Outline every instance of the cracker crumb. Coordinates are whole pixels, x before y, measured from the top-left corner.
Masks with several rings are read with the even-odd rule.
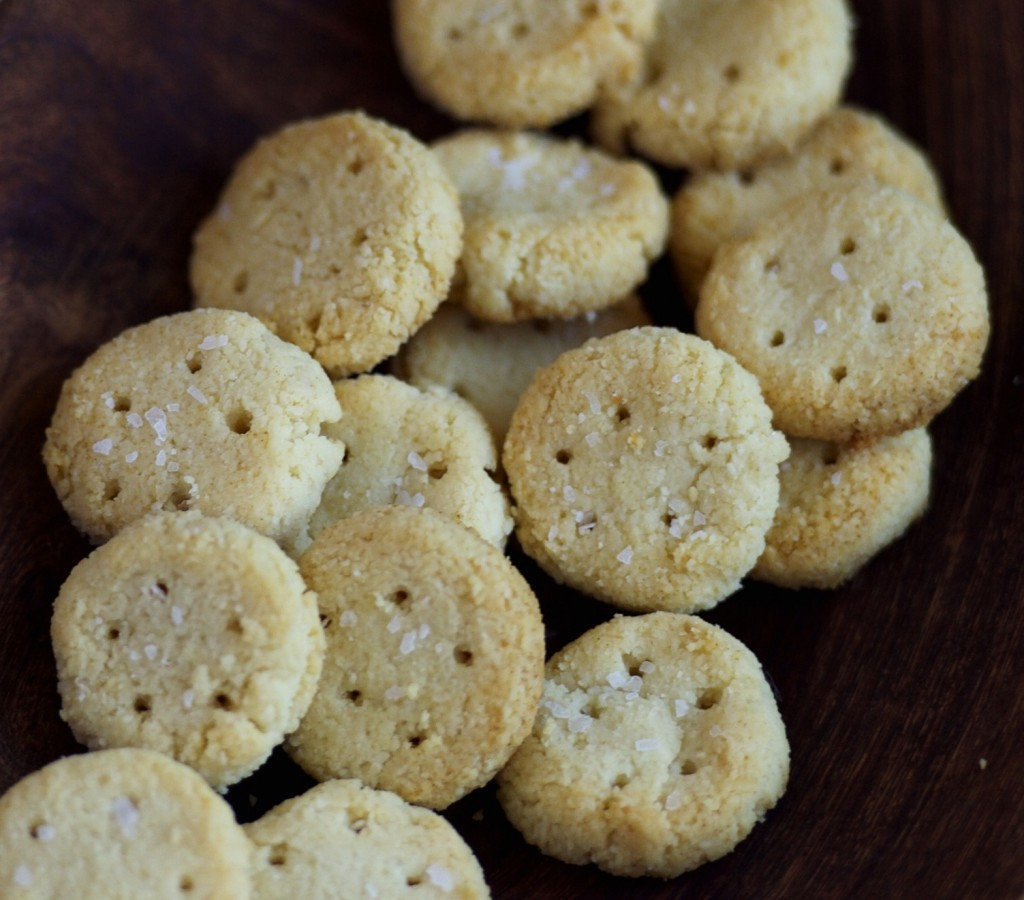
[[[988,762],[986,758],[980,758],[978,761],[979,769],[983,771],[987,768]]]
[[[692,116],[696,113],[698,108],[696,102],[689,98],[684,101],[682,108],[683,113],[688,116]]]
[[[906,281],[902,284],[901,289],[903,293],[907,293],[913,289],[923,289],[923,285],[922,282],[916,279]]]

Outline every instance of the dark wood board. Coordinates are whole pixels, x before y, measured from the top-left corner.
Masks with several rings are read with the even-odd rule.
[[[847,97],[881,112],[928,151],[944,181],[951,217],[975,248],[989,275],[993,329],[983,373],[933,425],[936,459],[928,516],[845,587],[832,593],[788,592],[751,584],[708,615],[752,646],[777,685],[793,751],[790,790],[766,821],[732,855],[671,882],[619,879],[540,857],[506,824],[489,788],[462,800],[448,813],[480,856],[495,897],[781,898],[874,897],[1019,898],[1024,892],[1024,380],[1024,6],[1019,0],[855,0],[857,60]],[[98,344],[130,325],[189,306],[186,267],[192,230],[213,203],[234,159],[260,134],[299,118],[357,106],[431,140],[454,125],[418,99],[401,74],[390,40],[387,4],[378,0],[266,0],[144,3],[8,0],[0,3],[0,637],[0,790],[58,756],[80,750],[60,720],[48,626],[52,601],[69,570],[90,548],[71,528],[45,477],[38,452],[61,382]],[[278,753],[263,769],[229,794],[241,817],[249,819],[310,782]],[[611,610],[561,591],[525,564],[542,597],[553,647],[610,615]],[[670,321],[677,303],[663,264],[649,293]]]

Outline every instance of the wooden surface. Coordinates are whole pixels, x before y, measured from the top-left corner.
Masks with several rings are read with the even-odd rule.
[[[463,800],[449,814],[479,854],[496,897],[900,897],[1017,898],[1024,890],[1024,285],[1024,4],[1016,0],[855,0],[857,62],[847,96],[884,114],[929,152],[945,183],[952,219],[976,248],[990,280],[993,331],[983,373],[933,425],[936,455],[932,506],[926,518],[841,591],[791,593],[750,585],[709,615],[751,645],[775,681],[793,749],[791,785],[783,801],[732,855],[670,883],[622,880],[544,859],[508,828],[488,788]],[[415,97],[396,64],[383,0],[265,0],[144,3],[7,0],[0,5],[0,559],[0,790],[58,756],[78,749],[59,717],[48,628],[51,603],[65,575],[89,549],[70,527],[44,475],[38,450],[62,380],[95,346],[127,326],[188,306],[186,267],[191,230],[212,204],[233,160],[260,134],[291,120],[358,106],[431,139],[453,125]],[[250,818],[309,782],[280,755],[230,795],[241,817]],[[553,647],[611,612],[556,589],[528,567],[543,599]],[[668,322],[680,319],[663,264],[648,295]]]

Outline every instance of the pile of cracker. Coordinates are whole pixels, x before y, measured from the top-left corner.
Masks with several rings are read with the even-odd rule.
[[[355,111],[299,122],[263,139],[238,163],[215,209],[198,228],[190,272],[196,308],[131,328],[97,350],[65,383],[42,451],[50,480],[75,525],[100,546],[71,572],[55,603],[52,631],[64,720],[93,753],[55,762],[0,797],[0,883],[15,896],[56,896],[97,883],[105,896],[175,895],[488,896],[482,872],[466,844],[436,812],[496,777],[508,820],[547,855],[622,875],[672,877],[731,851],[784,793],[790,764],[785,728],[759,661],[736,639],[697,616],[737,590],[746,576],[798,589],[841,585],[926,508],[932,455],[926,426],[978,372],[989,329],[984,276],[968,245],[947,221],[935,175],[920,152],[873,114],[837,105],[850,62],[850,17],[843,0],[486,0],[394,0],[395,40],[410,79],[428,100],[475,125],[427,146],[398,127]],[[623,610],[547,660],[539,602],[504,550],[513,528],[519,547],[559,582]],[[322,784],[242,829],[218,793],[255,771],[279,744]],[[636,293],[667,246],[697,334],[653,324]],[[596,147],[537,131],[589,108]],[[650,162],[691,172],[669,200]]]

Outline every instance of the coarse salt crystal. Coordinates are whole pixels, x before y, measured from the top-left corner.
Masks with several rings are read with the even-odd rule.
[[[130,412],[126,414],[125,420],[130,427],[135,428],[143,427],[144,422],[141,416],[135,412]]]
[[[638,691],[630,691],[625,694],[625,699],[628,703],[634,701],[639,698],[640,695]]]
[[[39,840],[47,843],[53,841],[56,836],[56,829],[51,824],[43,824],[36,827],[35,835]]]
[[[815,334],[820,334],[824,333],[827,329],[827,323],[822,319],[819,318],[814,320],[813,325],[814,330]],[[839,280],[846,280],[844,278]]]
[[[413,631],[408,631],[403,636],[400,645],[399,650],[402,655],[407,655],[416,649],[417,632]]]
[[[671,105],[668,97],[664,95],[660,95],[657,99],[657,103],[659,107],[663,111],[669,111]]]
[[[660,741],[654,737],[635,740],[635,749],[640,752],[646,752],[656,750],[660,745]]]
[[[114,443],[112,439],[106,438],[93,444],[92,450],[98,454],[106,456],[110,454]]]
[[[547,540],[550,542],[556,538],[558,534],[558,530],[557,526],[553,525],[549,528],[547,535]]]
[[[141,658],[140,654],[134,650],[130,650],[128,654],[129,658],[132,662],[138,662]]]
[[[622,673],[618,671],[612,671],[606,678],[609,685],[614,689],[618,689],[626,685],[629,679]]]
[[[835,486],[839,485],[841,481],[841,472],[836,472],[832,474],[830,479],[832,484]]]
[[[837,281],[846,282],[849,280],[849,276],[841,262],[837,262],[833,263],[830,270],[832,275]]]
[[[24,864],[20,864],[15,870],[13,878],[15,884],[20,887],[28,887],[32,885],[34,879],[31,871],[28,866]]]
[[[627,565],[631,563],[633,556],[633,550],[629,545],[617,554],[616,558],[621,564]]]
[[[364,887],[367,896],[371,898],[375,898],[379,897],[379,892],[375,884],[371,882],[367,882]]]
[[[701,511],[697,510],[693,512],[693,522],[695,526],[701,526],[707,523],[707,518]]]
[[[690,707],[688,702],[684,699],[674,699],[674,711],[677,718],[683,717],[688,712]]]
[[[162,467],[166,464],[167,456],[166,452],[162,449],[156,454],[155,465],[158,467]]]
[[[153,407],[145,412],[144,417],[147,422],[149,422],[156,435],[158,444],[166,440],[167,434],[166,414],[160,407]]]
[[[179,627],[183,622],[184,618],[184,614],[182,610],[179,606],[172,606],[170,613],[173,624]]]
[[[180,411],[180,404],[176,402],[172,402],[167,404],[167,412],[176,412]]]
[[[403,489],[398,492],[395,499],[395,503],[402,506],[423,507],[425,503],[425,498],[423,494],[418,492],[412,495]]]
[[[293,286],[299,286],[301,282],[303,266],[303,262],[300,257],[296,256],[293,261],[292,274],[291,275]]]
[[[504,163],[503,188],[515,191],[520,190],[525,186],[526,180],[526,172],[533,166],[534,162],[532,158],[528,157],[519,157],[521,158],[511,159]]]
[[[590,446],[594,446],[598,443],[600,439],[600,435],[595,432],[589,432],[585,437],[586,443]]]
[[[188,689],[182,693],[182,704],[185,709],[191,709],[194,702],[194,691]]]
[[[643,686],[643,680],[641,676],[637,675],[631,675],[623,685],[632,691],[639,691]]]
[[[923,285],[921,281],[914,279],[903,283],[901,292],[906,293],[915,288],[919,289],[923,289]]]
[[[678,539],[682,537],[684,533],[682,521],[677,518],[673,518],[670,523],[669,528],[669,534],[674,538]]]
[[[659,458],[663,457],[666,449],[668,445],[666,441],[660,440],[655,443],[654,455]]]
[[[406,696],[406,689],[403,687],[394,686],[389,688],[384,692],[385,699],[393,701],[401,699]]]
[[[189,385],[186,392],[194,399],[201,404],[207,404],[208,400],[205,395],[201,390],[201,389],[194,385]]]
[[[351,627],[357,624],[358,618],[357,614],[352,610],[345,610],[340,615],[338,621],[339,625],[346,627]]]
[[[211,350],[226,346],[228,342],[228,337],[225,333],[218,335],[206,335],[197,348],[204,351]]]
[[[587,731],[591,726],[594,718],[586,714],[580,713],[580,714],[570,717],[568,721],[568,729],[570,733],[582,733]]]
[[[409,466],[418,471],[425,472],[427,471],[427,465],[421,455],[414,451],[413,451],[408,454],[407,459]]]
[[[595,393],[588,391],[584,391],[583,395],[588,402],[591,413],[598,414],[603,410],[599,399]]]
[[[668,812],[679,808],[682,803],[682,798],[680,792],[674,789],[665,799],[664,803],[664,807]]]
[[[671,381],[673,384],[677,384],[681,382],[682,378],[681,374],[677,373],[672,376]]]
[[[502,14],[506,5],[503,3],[497,3],[480,13],[477,17],[477,23],[481,25],[485,25]]]
[[[311,238],[309,250],[312,252],[317,251],[321,246],[321,238],[319,234],[314,234]]]
[[[173,461],[168,464],[167,468],[169,472],[176,472],[180,470],[180,464]]]
[[[140,815],[138,808],[128,796],[121,795],[112,800],[111,810],[122,835],[126,838],[131,839],[135,837]]]
[[[564,501],[568,503],[574,503],[576,496],[575,491],[571,485],[564,485],[562,493]]]
[[[104,401],[105,405],[110,409],[114,409],[115,403],[112,390],[102,393],[101,397]]]
[[[388,632],[394,634],[401,630],[402,624],[401,617],[396,615],[388,622],[387,628]]]
[[[656,667],[654,663],[648,660],[646,660],[639,665],[639,671],[643,674],[649,674],[654,671],[655,671]]]
[[[455,880],[451,872],[447,869],[439,865],[433,864],[426,867],[426,873],[431,883],[445,892],[449,892],[454,888]]]
[[[555,701],[547,701],[546,706],[554,718],[563,719],[568,719],[571,714],[570,710],[563,705]]]
[[[155,660],[158,652],[158,648],[153,644],[147,644],[144,648],[144,653],[146,657],[150,660]]]
[[[424,640],[430,635],[431,631],[431,627],[428,623],[424,622],[419,627],[417,634],[418,640]]]

